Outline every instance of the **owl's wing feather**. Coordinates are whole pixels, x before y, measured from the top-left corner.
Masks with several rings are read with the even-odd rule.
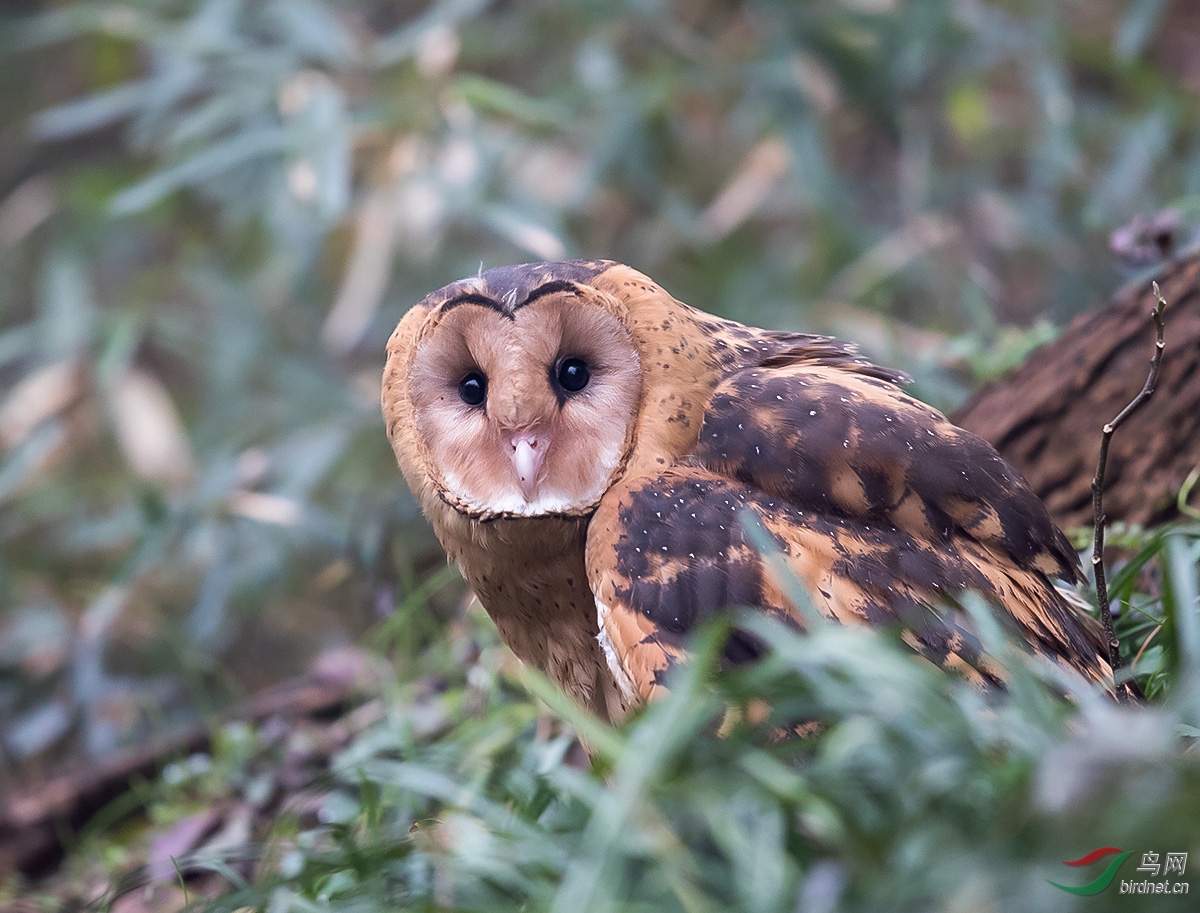
[[[1019,564],[1074,582],[1077,574],[1075,553],[1027,484],[985,441],[953,425],[938,411],[910,397],[883,378],[848,372],[837,366],[790,363],[773,366],[769,364],[739,371],[717,386],[710,401],[695,455],[702,465],[801,507],[848,519],[893,524],[925,539],[946,542],[963,535]]]
[[[820,611],[839,621],[903,626],[906,641],[932,659],[984,683],[1003,679],[1003,672],[982,652],[965,624],[940,609],[941,602],[969,589],[981,592],[1007,612],[1036,650],[1073,666],[1098,681],[1109,681],[1097,625],[1061,600],[1048,576],[1074,577],[1073,553],[1021,479],[984,444],[878,377],[840,367],[790,361],[738,371],[714,390],[698,446],[686,464],[618,484],[605,496],[588,530],[587,565],[605,640],[637,698],[651,698],[697,623],[731,606],[754,606],[801,625],[801,619],[770,567],[745,533],[746,522],[759,523]],[[757,646],[746,635],[735,635],[725,656],[731,663],[756,654]]]

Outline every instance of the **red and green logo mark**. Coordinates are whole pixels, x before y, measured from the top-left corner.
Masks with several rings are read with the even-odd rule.
[[[1086,884],[1078,886],[1065,885],[1050,881],[1052,885],[1074,895],[1085,896],[1095,895],[1107,888],[1114,879],[1119,869],[1124,862],[1133,852],[1114,847],[1101,847],[1076,860],[1063,862],[1064,865],[1075,867],[1087,866],[1105,857],[1116,854],[1102,874],[1094,880]]]

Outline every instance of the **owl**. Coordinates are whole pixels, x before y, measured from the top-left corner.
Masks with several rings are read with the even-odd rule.
[[[1008,617],[1033,650],[1112,688],[1100,625],[1066,599],[1054,582],[1077,580],[1077,556],[1022,478],[987,444],[900,390],[904,375],[869,363],[852,346],[827,337],[752,328],[693,309],[632,268],[612,261],[576,260],[494,268],[435,291],[406,314],[389,341],[381,395],[385,424],[401,470],[442,544],[518,658],[546,672],[578,702],[612,721],[661,692],[697,624],[731,607],[750,606],[802,628],[805,617],[786,595],[799,582],[818,611],[836,622],[899,627],[906,642],[928,658],[986,687],[1004,676],[948,604],[965,590],[981,593]],[[724,650],[730,664],[758,656],[763,647],[747,634],[733,635]]]

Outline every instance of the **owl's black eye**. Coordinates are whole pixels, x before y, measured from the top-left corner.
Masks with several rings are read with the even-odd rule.
[[[482,405],[486,397],[487,380],[485,376],[477,371],[472,371],[462,378],[459,384],[458,392],[462,401],[469,406],[477,406]]]
[[[567,358],[560,363],[557,376],[560,386],[566,391],[572,393],[578,392],[585,388],[590,380],[590,371],[587,365],[581,358]]]

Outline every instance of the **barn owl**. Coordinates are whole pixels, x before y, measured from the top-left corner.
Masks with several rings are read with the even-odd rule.
[[[659,693],[696,625],[731,606],[752,606],[804,627],[779,573],[792,574],[820,612],[839,623],[901,624],[905,640],[928,658],[986,685],[1004,676],[963,625],[940,607],[966,589],[980,592],[1007,614],[1034,650],[1111,688],[1111,675],[1098,623],[1065,600],[1053,580],[1075,581],[1078,558],[1024,481],[990,446],[900,390],[903,375],[869,363],[850,345],[825,337],[752,328],[693,309],[629,266],[609,261],[579,260],[494,268],[431,293],[404,316],[389,341],[381,396],[386,428],[401,470],[443,545],[518,658],[543,670],[586,707],[612,721]],[[761,646],[736,635],[725,650],[731,662],[754,655]],[[768,561],[754,542],[777,549]]]

